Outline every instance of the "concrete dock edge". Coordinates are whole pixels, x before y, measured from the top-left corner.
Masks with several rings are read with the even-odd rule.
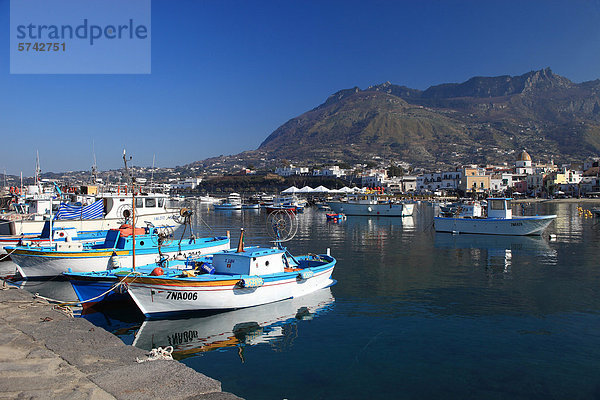
[[[4,285],[0,293],[0,398],[102,399],[168,399],[227,400],[240,398],[232,394],[221,391],[221,383],[194,370],[177,361],[158,360],[139,363],[135,359],[146,359],[146,351],[125,344],[114,335],[82,318],[74,318],[45,301],[24,290]]]

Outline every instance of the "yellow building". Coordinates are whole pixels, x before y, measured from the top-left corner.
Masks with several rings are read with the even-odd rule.
[[[491,175],[485,175],[485,170],[478,168],[471,167],[467,167],[463,169],[459,187],[464,193],[471,192],[476,192],[480,193],[491,189]]]

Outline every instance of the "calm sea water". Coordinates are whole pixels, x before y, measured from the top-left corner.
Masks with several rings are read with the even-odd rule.
[[[186,365],[221,381],[224,389],[247,399],[422,399],[426,398],[527,399],[600,399],[600,267],[598,262],[600,234],[599,220],[579,217],[575,204],[537,204],[526,210],[528,214],[557,213],[558,217],[541,238],[438,234],[432,232],[433,207],[420,204],[412,218],[381,218],[351,217],[339,223],[326,222],[325,213],[314,208],[298,215],[299,231],[288,247],[293,254],[324,253],[328,247],[338,262],[333,274],[338,284],[307,297],[209,316],[173,320],[145,321],[132,308],[109,314],[95,313],[84,316],[120,336],[126,342],[145,348],[174,345],[174,356]],[[229,229],[236,244],[240,227],[246,228],[246,244],[266,244],[268,240],[264,214],[258,211],[216,212],[199,205],[194,219],[195,233],[203,235],[223,234]],[[71,296],[68,284],[47,281],[27,288],[33,292],[47,290],[63,300]]]

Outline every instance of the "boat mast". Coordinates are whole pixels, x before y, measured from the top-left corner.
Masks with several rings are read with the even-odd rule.
[[[93,164],[91,170],[92,185],[96,185],[97,183],[97,167],[96,160],[95,149],[94,140],[93,142]]]
[[[153,161],[151,174],[150,191],[153,191],[153,177],[155,165],[155,153],[153,156]]]
[[[40,179],[41,171],[39,159],[39,152],[40,151],[36,150],[36,158],[35,177],[35,185],[39,187],[38,188],[41,195],[41,191],[42,193]]]
[[[131,182],[132,204],[132,239],[133,243],[132,254],[132,267],[135,272],[135,247],[136,243],[135,238],[135,231],[136,227],[135,222],[135,186],[134,188],[135,179],[128,169],[127,163],[126,152],[125,148],[123,152],[123,157],[125,168],[125,172],[128,178],[129,182]],[[131,156],[130,159],[131,161]]]

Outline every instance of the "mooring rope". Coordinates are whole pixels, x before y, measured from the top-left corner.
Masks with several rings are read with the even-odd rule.
[[[146,359],[136,358],[137,363],[141,363],[149,361],[162,360],[173,360],[172,354],[173,350],[174,350],[172,346],[168,346],[163,349],[162,347],[154,348],[148,354]]]

